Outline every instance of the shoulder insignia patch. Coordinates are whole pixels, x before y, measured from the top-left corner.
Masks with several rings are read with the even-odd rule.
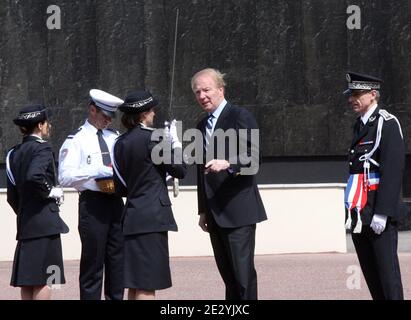
[[[74,130],[68,135],[67,139],[73,139],[76,134],[82,130],[82,127],[78,127],[80,128]]]
[[[389,113],[385,110],[380,108],[379,113],[384,120],[387,121],[392,120],[394,119],[397,123],[399,130],[400,134],[403,140],[403,135],[401,126],[397,118],[393,115]]]
[[[392,114],[388,113],[389,112],[383,109],[381,109],[380,108],[379,113],[384,119],[384,120],[389,121],[387,120],[395,119],[395,118]]]
[[[120,132],[119,131],[112,128],[107,128],[107,130],[108,130],[116,134],[116,135],[120,135]]]

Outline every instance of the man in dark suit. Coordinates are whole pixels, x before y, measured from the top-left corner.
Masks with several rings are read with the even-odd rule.
[[[259,159],[258,136],[255,140],[255,133],[258,133],[258,126],[252,114],[243,108],[235,107],[225,100],[225,84],[223,75],[217,70],[209,68],[200,71],[193,76],[191,83],[193,91],[199,104],[208,115],[198,123],[197,129],[203,133],[204,141],[205,161],[197,166],[197,176],[199,225],[204,231],[209,232],[216,262],[226,287],[226,299],[247,300],[257,299],[257,276],[254,264],[254,257],[256,224],[267,219],[264,207],[257,186],[255,176],[258,170]]]
[[[359,115],[354,128],[354,137],[349,152],[349,166],[350,176],[347,186],[345,197],[346,206],[348,211],[347,229],[353,228],[352,238],[364,276],[373,299],[381,300],[392,299],[403,300],[403,291],[397,251],[398,234],[397,223],[399,216],[399,204],[404,165],[405,155],[403,138],[400,124],[396,117],[390,114],[379,106],[380,88],[382,80],[371,76],[351,72],[347,73],[348,88],[344,93],[348,95],[348,100],[354,112]]]

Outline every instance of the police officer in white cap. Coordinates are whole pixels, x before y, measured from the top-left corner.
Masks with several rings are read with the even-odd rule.
[[[94,89],[89,92],[91,100],[89,104],[88,118],[82,126],[69,135],[60,149],[59,160],[59,181],[62,186],[76,188],[79,192],[79,231],[82,244],[82,249],[80,265],[80,300],[97,300],[101,299],[103,272],[105,272],[105,282],[104,291],[106,299],[115,300],[121,300],[123,296],[123,238],[120,221],[123,208],[123,202],[121,197],[114,194],[114,187],[111,188],[113,172],[110,153],[115,140],[119,136],[119,132],[108,128],[115,115],[118,106],[123,103],[121,99],[101,90]],[[103,180],[105,185],[100,184],[99,180]]]

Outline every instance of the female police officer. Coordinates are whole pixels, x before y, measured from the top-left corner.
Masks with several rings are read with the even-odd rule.
[[[23,300],[37,300],[50,299],[51,293],[48,285],[65,283],[60,234],[68,232],[68,228],[59,215],[59,206],[63,198],[63,193],[61,188],[56,187],[55,161],[50,144],[42,138],[49,138],[51,126],[49,120],[50,113],[43,105],[34,105],[23,108],[14,122],[18,126],[23,136],[22,143],[12,148],[8,153],[6,161],[7,169],[7,200],[17,215],[17,245],[15,253],[11,282],[12,286],[21,287],[21,296]]]
[[[174,160],[169,163],[155,164],[151,156],[152,150],[159,142],[152,138],[153,131],[152,127],[155,114],[154,108],[159,102],[147,91],[136,91],[127,96],[123,105],[119,106],[119,110],[123,112],[122,123],[129,130],[118,138],[114,146],[114,177],[116,192],[128,198],[123,213],[123,232],[125,236],[124,256],[125,272],[125,288],[129,288],[129,299],[154,299],[156,290],[167,288],[171,286],[171,278],[169,264],[168,240],[167,231],[177,231],[177,226],[174,219],[168,194],[166,182],[167,171],[172,177],[183,178],[186,173],[186,167],[177,155],[181,154],[181,150],[176,151]],[[170,129],[173,150],[181,147],[174,127]],[[170,147],[171,155],[175,154]]]

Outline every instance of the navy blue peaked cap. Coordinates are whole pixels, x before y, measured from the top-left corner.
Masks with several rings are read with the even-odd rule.
[[[131,113],[135,114],[149,110],[153,107],[157,106],[159,102],[149,91],[143,90],[139,90],[130,93],[127,95],[123,104],[119,106],[119,110],[125,113]]]
[[[31,126],[43,121],[48,120],[51,116],[51,111],[47,109],[44,105],[38,104],[34,104],[36,105],[32,105],[24,107],[20,110],[18,116],[12,121],[18,126]]]
[[[380,90],[382,82],[383,82],[382,79],[372,76],[355,72],[350,71],[346,73],[346,77],[348,85],[348,89],[343,92],[343,94],[349,95],[351,94],[353,90]]]

